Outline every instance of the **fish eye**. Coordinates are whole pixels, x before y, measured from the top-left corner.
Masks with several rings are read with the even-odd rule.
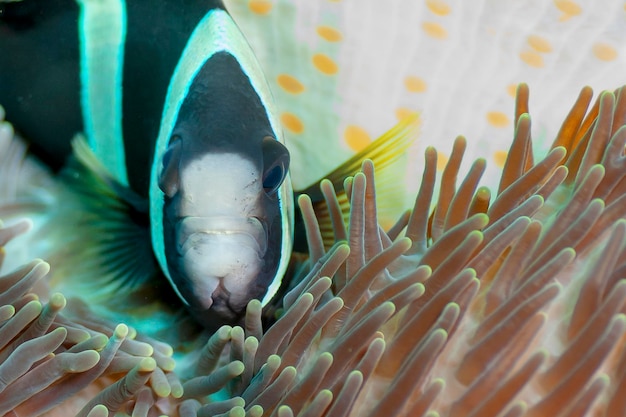
[[[263,179],[262,179],[264,191],[270,196],[277,191],[285,179],[288,171],[290,156],[287,148],[274,138],[270,136],[266,136],[263,140],[262,144],[263,160]]]
[[[179,185],[179,166],[182,149],[182,139],[177,135],[173,135],[165,152],[162,157],[162,168],[158,180],[159,188],[164,192],[167,197],[172,198],[177,193]]]
[[[283,181],[285,177],[285,172],[282,166],[278,165],[274,165],[269,171],[264,172],[263,183],[263,188],[267,194],[271,194],[275,192],[279,188]]]

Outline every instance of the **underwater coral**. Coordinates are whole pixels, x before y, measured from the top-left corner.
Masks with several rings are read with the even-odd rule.
[[[567,0],[515,2],[423,0],[370,8],[348,1],[311,2],[226,0],[227,7],[252,44],[274,92],[294,162],[291,169],[305,186],[413,110],[420,110],[419,158],[400,170],[410,173],[391,181],[417,192],[412,209],[389,224],[381,171],[368,162],[339,189],[324,180],[319,187],[331,210],[319,213],[305,194],[298,201],[305,219],[309,251],[288,292],[269,311],[253,300],[241,326],[224,326],[212,335],[196,330],[162,303],[145,302],[152,294],[143,294],[124,310],[109,316],[66,275],[80,270],[88,276],[92,264],[62,261],[76,246],[56,247],[58,233],[73,234],[46,217],[49,208],[76,197],[31,156],[0,110],[0,220],[0,299],[0,415],[13,416],[346,416],[617,416],[626,416],[626,154],[626,88],[601,93],[592,105],[592,90],[584,87],[563,123],[559,124],[581,84],[607,89],[624,83],[624,1]],[[98,291],[124,303],[123,288],[110,287]],[[342,219],[343,192],[349,197],[349,220]],[[524,84],[514,89],[521,80],[533,86],[533,98]],[[323,151],[311,153],[311,143]],[[275,321],[267,327],[268,312]]]
[[[263,330],[260,302],[250,302],[243,327],[226,326],[213,334],[203,348],[189,356],[191,373],[176,373],[169,345],[143,336],[124,325],[113,326],[92,316],[84,305],[65,315],[65,297],[40,286],[50,267],[38,259],[10,272],[3,269],[1,279],[0,411],[9,416],[72,415],[104,416],[119,410],[119,415],[242,416],[421,416],[621,416],[625,414],[626,354],[625,344],[626,198],[626,88],[601,93],[591,107],[592,89],[583,89],[544,159],[533,160],[527,85],[518,86],[514,138],[495,195],[479,184],[486,162],[478,158],[463,179],[458,176],[467,140],[459,136],[442,176],[438,197],[434,202],[437,153],[433,147],[426,150],[422,181],[413,209],[388,231],[378,226],[374,166],[368,161],[344,186],[351,205],[348,225],[342,221],[337,192],[327,180],[320,184],[332,218],[335,245],[326,248],[310,199],[304,194],[299,199],[307,230],[309,258],[289,293],[284,296],[274,325]],[[5,157],[16,144],[9,127],[2,125],[3,216],[16,211],[20,203],[7,198],[7,180],[20,171],[21,160]],[[11,257],[11,241],[30,227],[26,221],[1,228],[2,257]]]

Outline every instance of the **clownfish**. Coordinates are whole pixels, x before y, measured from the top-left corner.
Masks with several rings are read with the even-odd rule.
[[[269,89],[252,51],[230,16],[221,6],[210,10],[194,30],[171,80],[155,151],[153,168],[150,189],[150,212],[153,249],[163,271],[182,300],[198,316],[205,318],[211,315],[233,319],[243,311],[250,300],[256,298],[266,303],[274,294],[287,267],[288,257],[280,255],[291,252],[294,217],[293,194],[288,176],[289,152],[284,145]]]
[[[152,285],[156,275],[164,275],[175,293],[196,320],[209,329],[240,320],[250,299],[258,299],[268,305],[280,287],[290,262],[294,241],[294,196],[289,175],[290,155],[284,141],[272,94],[251,48],[221,1],[179,2],[143,0],[24,0],[0,3],[0,101],[6,109],[7,116],[33,145],[35,153],[55,166],[67,156],[69,139],[74,133],[83,131],[87,140],[74,140],[72,157],[60,175],[80,203],[75,212],[96,250],[89,253],[97,259],[89,264],[96,281],[137,290]],[[370,145],[332,174],[336,184],[357,170],[359,160],[375,154],[387,162],[402,154],[412,139],[408,122]],[[69,29],[74,18],[79,25],[73,36]],[[85,240],[77,240],[72,248],[79,251]],[[50,50],[63,50],[57,54],[40,52]],[[56,69],[66,71],[54,78]]]

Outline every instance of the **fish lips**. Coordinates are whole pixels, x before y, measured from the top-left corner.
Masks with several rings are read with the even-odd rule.
[[[264,259],[268,245],[268,235],[267,226],[260,219],[253,217],[246,218],[222,216],[212,216],[210,217],[184,217],[176,223],[176,243],[178,258],[178,268],[185,283],[180,287],[186,289],[182,294],[193,309],[203,311],[213,308],[228,310],[221,313],[228,315],[237,315],[243,310],[252,297],[250,293],[255,286],[255,282],[265,263]]]

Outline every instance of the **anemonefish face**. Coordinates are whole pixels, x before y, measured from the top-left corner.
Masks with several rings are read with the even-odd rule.
[[[262,299],[276,276],[281,257],[282,221],[278,191],[286,177],[289,161],[288,150],[274,138],[243,129],[240,133],[248,143],[243,149],[236,149],[223,143],[216,137],[217,146],[205,144],[207,151],[200,151],[197,142],[202,142],[201,133],[186,129],[183,124],[176,131],[164,157],[162,171],[159,181],[165,197],[163,222],[164,226],[165,252],[171,279],[183,298],[197,316],[233,320],[244,310],[247,303],[253,298]],[[207,142],[214,142],[209,136]]]
[[[164,119],[155,156],[157,167],[153,174],[157,184],[151,188],[151,215],[153,246],[163,269],[176,291],[195,317],[205,326],[213,327],[225,322],[236,322],[251,299],[269,300],[278,286],[290,254],[293,216],[291,206],[292,196],[288,177],[289,153],[282,143],[265,83],[248,48],[241,51],[242,44],[230,30],[235,26],[223,10],[215,10],[204,23],[218,36],[228,35],[188,72],[183,60],[173,78],[164,114]],[[176,90],[178,76],[180,80],[181,89]]]
[[[278,190],[286,178],[289,161],[288,151],[274,136],[264,107],[236,57],[226,52],[219,52],[209,58],[191,84],[181,107],[166,151],[163,156],[159,185],[164,194],[163,229],[167,266],[171,280],[194,314],[204,320],[217,316],[228,321],[235,320],[252,298],[262,299],[277,272],[281,256],[282,220]]]

